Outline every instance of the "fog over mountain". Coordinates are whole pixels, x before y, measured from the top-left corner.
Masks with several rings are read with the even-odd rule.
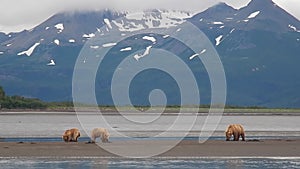
[[[177,0],[169,0],[159,1],[155,0],[149,1],[144,1],[141,4],[140,1],[134,0],[120,1],[86,0],[88,1],[72,0],[59,1],[57,0],[49,0],[37,1],[33,0],[23,1],[9,0],[11,1],[3,1],[0,7],[0,32],[18,32],[26,29],[28,30],[36,26],[46,20],[50,16],[60,12],[67,11],[101,10],[106,9],[112,9],[120,11],[140,11],[150,9],[162,9],[188,11],[193,13],[197,13],[201,12],[214,5],[220,2],[224,2],[236,9],[246,6],[251,0],[241,0],[237,1],[229,0],[189,0],[185,1]],[[300,17],[300,13],[298,9],[299,5],[299,0],[274,0],[278,5],[299,19]]]

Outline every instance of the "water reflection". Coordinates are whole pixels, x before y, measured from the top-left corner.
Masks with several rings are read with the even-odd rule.
[[[28,168],[33,169],[47,169],[51,168],[60,169],[106,169],[110,168],[119,169],[128,168],[132,169],[137,168],[147,168],[151,169],[162,168],[171,168],[178,169],[187,168],[191,169],[195,168],[205,169],[209,168],[242,169],[256,169],[264,168],[268,169],[279,168],[288,168],[292,169],[300,168],[300,158],[273,159],[269,158],[225,158],[209,158],[175,159],[161,159],[157,158],[143,159],[134,159],[112,158],[98,158],[88,158],[66,159],[62,158],[58,159],[24,158],[0,158],[0,168],[11,169],[20,168],[24,169]]]
[[[245,167],[244,164],[243,160],[241,159],[228,159],[230,160],[226,160],[225,163],[226,168],[235,169],[243,169]]]

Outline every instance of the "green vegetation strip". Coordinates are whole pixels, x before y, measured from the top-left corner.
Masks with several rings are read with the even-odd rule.
[[[20,110],[20,111],[24,110],[41,111],[39,110],[48,111],[74,111],[74,106],[73,102],[45,102],[39,99],[35,98],[27,98],[20,96],[6,96],[5,92],[0,85],[0,109],[5,110]],[[185,113],[194,112],[197,108],[199,113],[208,113],[209,109],[210,109],[210,105],[189,105],[181,107],[182,106],[174,105],[172,106],[162,107],[158,106],[154,107],[144,106],[124,106],[118,107],[118,110],[132,112],[130,111],[138,110],[144,112],[148,110],[154,112],[156,111],[161,112],[162,108],[164,113],[178,113],[180,110]],[[249,107],[233,106],[225,106],[224,113],[279,113],[277,114],[284,113],[300,113],[300,109],[280,108],[269,108],[253,106]],[[115,106],[109,106],[111,105],[103,106],[94,106],[83,104],[74,104],[83,110],[89,111],[90,110],[97,110],[96,107],[102,111],[107,112],[116,112],[117,110]],[[220,107],[219,105],[215,107]]]

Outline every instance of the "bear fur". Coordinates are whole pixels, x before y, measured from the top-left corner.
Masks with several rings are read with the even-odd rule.
[[[77,142],[79,137],[80,137],[80,131],[76,128],[71,128],[73,129],[69,129],[65,131],[62,137],[62,139],[66,142]]]
[[[243,126],[239,124],[232,124],[228,126],[225,132],[226,137],[226,141],[229,141],[232,135],[233,135],[234,138],[232,139],[235,141],[239,141],[240,136],[242,137],[242,141],[245,141],[245,132]]]
[[[100,137],[103,143],[107,143],[110,135],[107,129],[105,128],[94,128],[91,133],[91,137],[92,143],[95,143],[96,142],[96,138]]]

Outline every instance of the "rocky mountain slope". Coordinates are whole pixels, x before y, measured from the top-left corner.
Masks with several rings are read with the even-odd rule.
[[[109,10],[85,12],[60,13],[53,16],[31,30],[25,30],[21,32],[8,34],[0,33],[0,83],[5,89],[9,95],[17,94],[29,97],[36,97],[49,101],[55,101],[72,100],[72,75],[76,60],[84,44],[90,39],[104,35],[108,36],[114,30],[120,31],[119,37],[128,32],[136,32],[140,30],[157,28],[164,29],[177,26],[188,20],[204,32],[218,52],[224,66],[227,82],[227,104],[245,106],[292,107],[300,107],[300,77],[299,72],[300,54],[300,21],[285,11],[270,0],[253,0],[246,6],[237,10],[223,3],[214,6],[200,13],[193,15],[188,12],[179,11],[161,10],[156,9],[137,13],[119,12]],[[131,95],[134,104],[149,104],[147,92],[157,87],[166,90],[169,105],[180,103],[180,95],[177,91],[176,85],[169,85],[173,80],[162,74],[154,75],[150,71],[138,78]],[[136,52],[139,48],[145,50],[149,45],[169,48],[173,45],[173,50],[178,51],[181,57],[188,57],[192,54],[180,45],[176,45],[157,34],[151,35],[138,36],[123,43],[133,43],[126,51]],[[197,80],[201,87],[201,104],[210,104],[210,87],[207,73],[202,65],[194,65],[195,73],[204,77]],[[110,84],[109,78],[104,75],[96,80],[96,91],[101,104],[112,104],[111,96],[109,96]],[[126,56],[126,52],[118,50],[120,56]],[[117,63],[117,59],[111,57],[110,63]],[[90,46],[95,50],[102,46]],[[123,46],[121,44],[117,44],[115,48]]]

